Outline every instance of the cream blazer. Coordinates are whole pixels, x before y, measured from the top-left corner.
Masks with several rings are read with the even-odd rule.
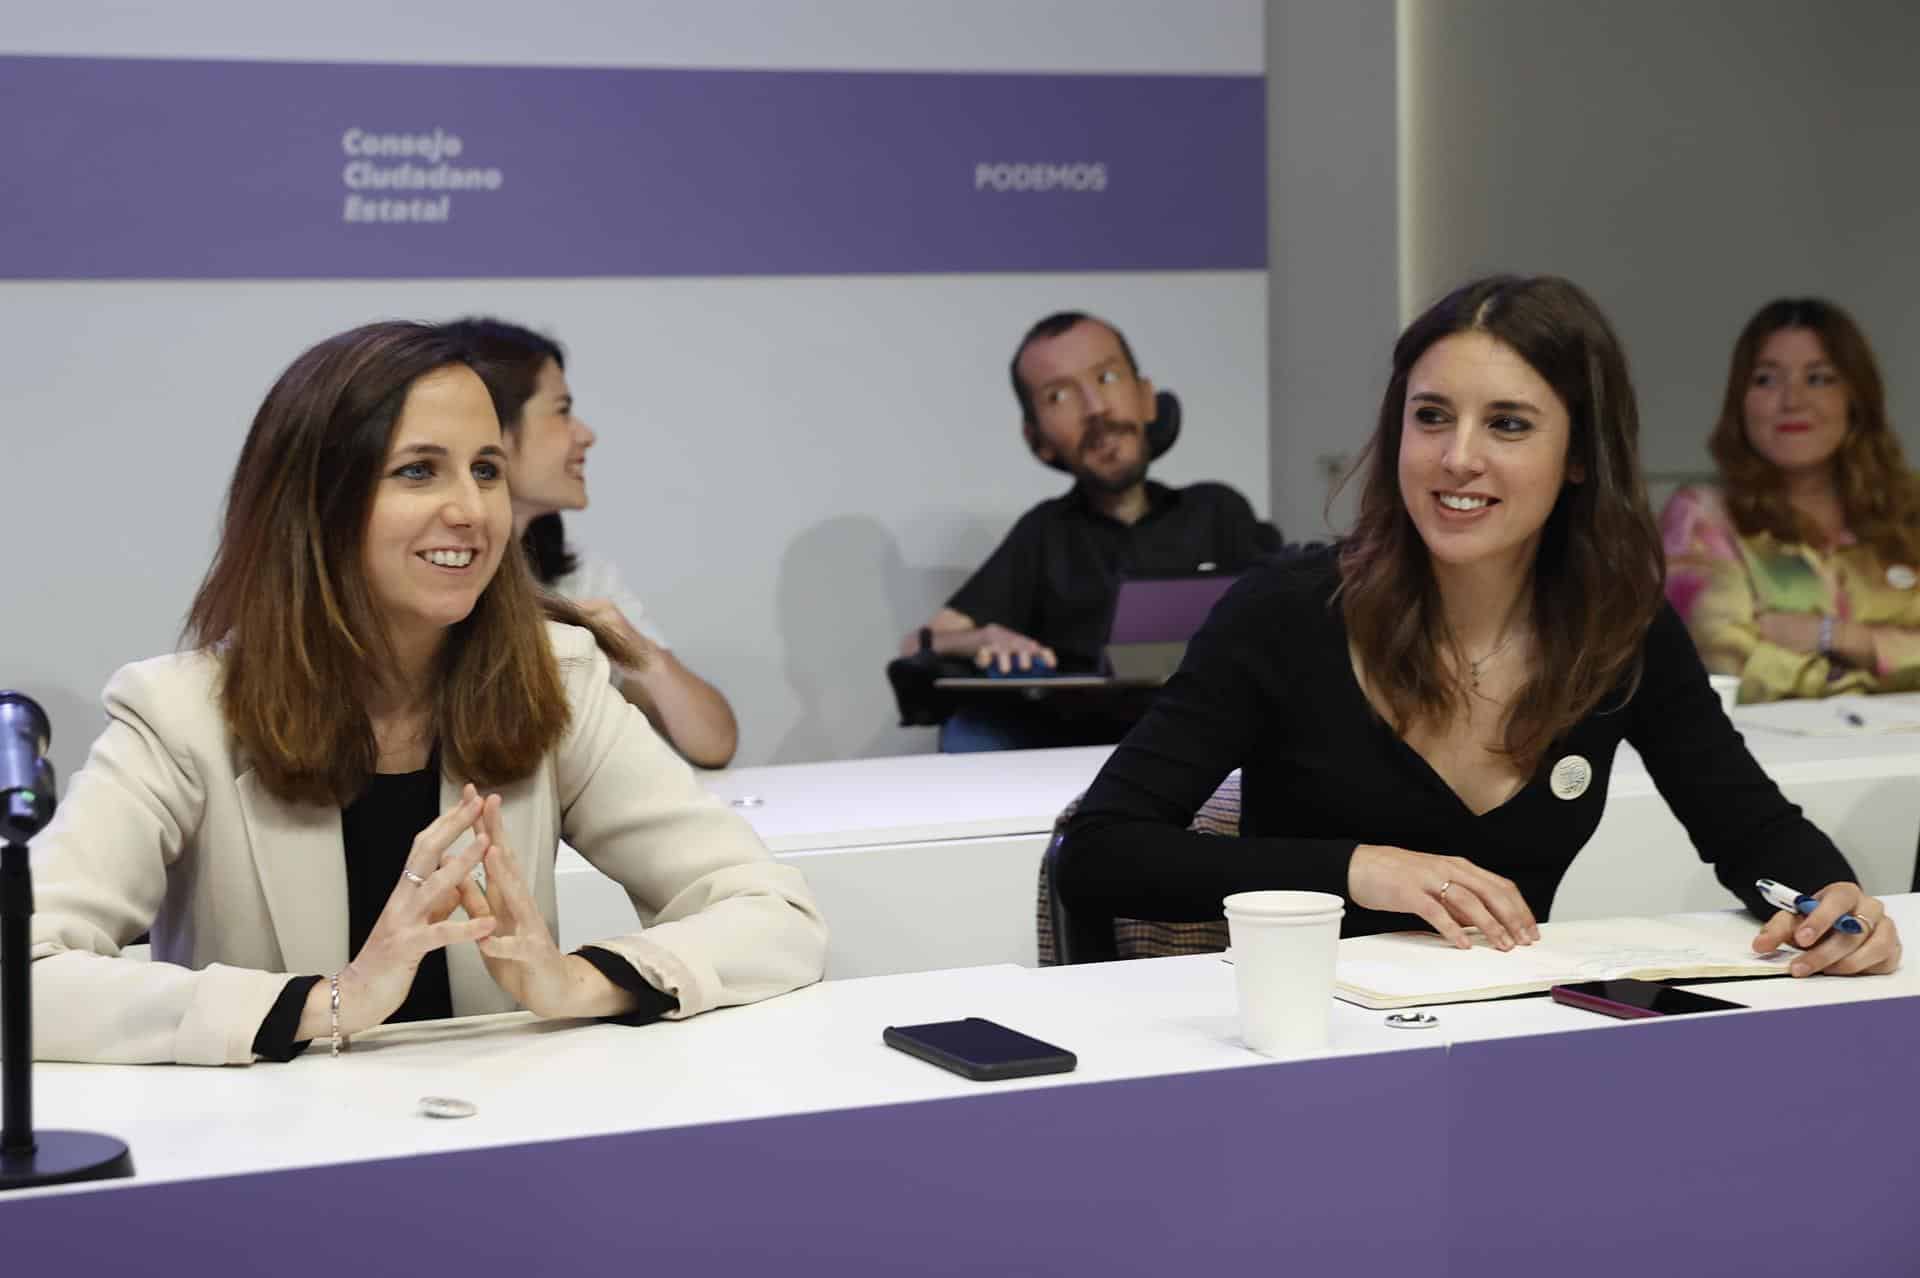
[[[48,1060],[244,1064],[253,1061],[252,1040],[291,974],[334,973],[349,960],[347,888],[341,814],[335,806],[286,802],[271,795],[236,752],[216,698],[217,657],[199,651],[159,657],[120,669],[103,694],[109,721],[48,827],[31,842],[37,908],[31,922],[35,1057]],[[678,1016],[755,1001],[816,981],[823,970],[827,932],[799,871],[774,862],[752,828],[699,786],[692,772],[611,685],[608,661],[584,629],[549,624],[572,712],[564,738],[528,777],[501,790],[506,838],[550,928],[557,932],[554,867],[561,838],[628,891],[644,930],[594,943],[623,957],[650,984],[679,998]],[[515,1004],[490,978],[474,945],[460,943],[446,952],[455,1015],[514,1010]],[[150,927],[153,962],[124,958],[121,947]],[[442,810],[458,803],[459,780],[442,784]]]

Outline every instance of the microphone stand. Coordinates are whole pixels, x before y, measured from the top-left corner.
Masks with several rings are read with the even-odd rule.
[[[53,805],[51,768],[43,763],[40,788],[0,791],[0,1093],[0,1192],[26,1187],[131,1176],[134,1170],[127,1144],[106,1135],[77,1131],[34,1131],[32,1119],[32,1032],[30,956],[30,919],[34,909],[29,855],[25,841],[51,818]]]

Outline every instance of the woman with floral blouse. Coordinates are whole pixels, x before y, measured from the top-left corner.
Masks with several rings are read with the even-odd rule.
[[[1686,487],[1671,497],[1660,520],[1669,566],[1667,593],[1713,672],[1739,675],[1741,702],[1920,688],[1920,496],[1889,422],[1880,370],[1860,329],[1841,307],[1819,299],[1783,299],[1767,304],[1749,321],[1736,343],[1721,414],[1709,440],[1725,488]]]

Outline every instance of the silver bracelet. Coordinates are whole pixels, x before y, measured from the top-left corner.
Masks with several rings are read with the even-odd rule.
[[[1818,647],[1821,654],[1830,657],[1834,656],[1835,618],[1829,614],[1821,617],[1818,634]]]
[[[341,1034],[339,1022],[340,1004],[340,978],[338,973],[329,976],[330,1040],[331,1050],[330,1054],[337,1057],[343,1049],[350,1046],[350,1040]]]

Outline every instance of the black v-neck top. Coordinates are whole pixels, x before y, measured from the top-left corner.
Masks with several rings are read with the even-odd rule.
[[[429,766],[414,772],[371,775],[360,795],[341,810],[347,874],[349,930],[348,955],[359,954],[400,881],[415,837],[440,816],[440,778],[436,754]],[[453,1013],[446,950],[436,947],[422,958],[407,997],[387,1019],[387,1023],[449,1018]]]
[[[1854,876],[1842,855],[1759,768],[1723,710],[1683,624],[1664,603],[1644,639],[1644,668],[1638,687],[1612,695],[1549,751],[1538,772],[1503,804],[1477,817],[1418,754],[1374,712],[1353,675],[1344,620],[1332,597],[1339,578],[1333,551],[1253,569],[1235,585],[1188,647],[1185,662],[1098,775],[1070,824],[1060,854],[1058,888],[1067,907],[1092,914],[1176,921],[1220,918],[1222,897],[1243,890],[1292,888],[1347,895],[1348,860],[1361,842],[1459,856],[1515,881],[1538,920],[1548,919],[1558,884],[1603,815],[1616,748],[1624,739],[1640,753],[1653,781],[1719,879],[1759,917],[1774,913],[1753,890],[1754,879],[1767,876],[1808,891]],[[1242,769],[1241,838],[1187,832],[1191,816],[1235,767]],[[1427,926],[1415,916],[1366,910],[1348,901],[1342,932],[1350,936]],[[1575,757],[1586,762],[1591,780],[1577,797],[1558,798],[1550,781],[1556,765]]]

